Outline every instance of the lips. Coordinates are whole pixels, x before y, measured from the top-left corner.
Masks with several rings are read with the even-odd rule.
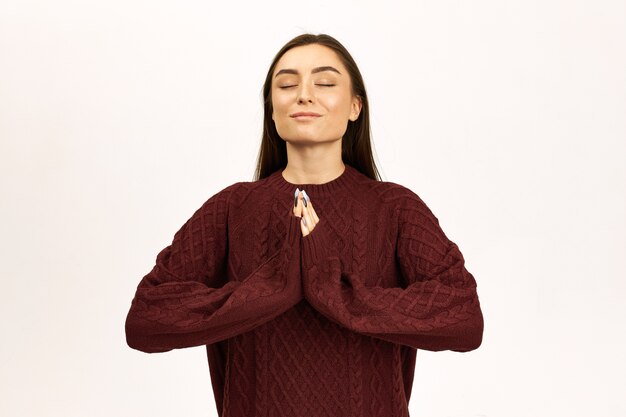
[[[291,117],[320,117],[321,115],[317,113],[311,112],[298,112],[293,114],[292,113]]]

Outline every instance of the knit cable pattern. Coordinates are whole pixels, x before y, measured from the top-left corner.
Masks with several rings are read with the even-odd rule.
[[[323,184],[290,184],[279,170],[260,181],[235,183],[210,197],[177,231],[169,244],[157,254],[154,266],[138,283],[125,323],[127,345],[148,353],[205,345],[219,417],[407,417],[417,349],[467,351],[480,347],[484,325],[474,277],[467,269],[459,247],[444,234],[438,220],[418,195],[399,184],[372,180],[348,164],[341,175]],[[302,236],[300,219],[292,214],[295,187],[307,190],[321,219],[309,235]]]
[[[464,257],[455,243],[449,240],[439,225],[439,221],[418,195],[402,186],[402,191],[398,196],[399,223],[396,255],[407,287],[384,288],[377,286],[366,286],[356,272],[343,270],[341,260],[333,246],[338,237],[333,235],[327,218],[320,219],[313,231],[302,240],[302,258],[303,286],[305,298],[317,309],[331,319],[354,331],[396,343],[430,351],[451,350],[461,352],[473,350],[479,347],[482,341],[484,323],[477,292],[477,284],[473,276],[465,267]]]
[[[224,244],[227,240],[226,225],[229,198],[235,186],[233,185],[219,192],[206,201],[184,224],[175,234],[172,243],[158,253],[154,267],[139,283],[125,322],[127,344],[131,347],[148,353],[165,352],[173,349],[211,344],[250,330],[257,326],[274,318],[289,309],[302,299],[301,281],[288,278],[299,275],[299,218],[290,215],[287,234],[283,246],[241,281],[225,281],[224,273],[225,265]]]

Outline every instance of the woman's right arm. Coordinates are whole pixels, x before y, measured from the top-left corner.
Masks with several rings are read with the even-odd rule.
[[[139,282],[125,322],[126,341],[131,348],[149,353],[164,352],[176,349],[211,344],[248,331],[274,318],[290,308],[302,299],[302,291],[299,277],[300,229],[298,217],[290,216],[284,243],[281,248],[242,281],[228,281],[225,276],[228,244],[227,226],[229,199],[239,182],[222,190],[207,200],[184,224],[175,234],[171,244],[159,252],[153,269]]]

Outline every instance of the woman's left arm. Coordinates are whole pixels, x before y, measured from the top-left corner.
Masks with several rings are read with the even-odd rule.
[[[465,268],[464,258],[457,245],[446,237],[437,219],[423,201],[406,187],[406,193],[399,206],[398,225],[397,257],[403,277],[408,283],[407,288],[393,287],[364,286],[361,278],[354,273],[341,271],[341,260],[328,249],[332,241],[328,234],[327,220],[322,217],[311,233],[302,239],[302,267],[304,295],[311,305],[334,322],[354,331],[395,343],[432,351],[450,350],[460,352],[470,351],[478,348],[482,342],[484,324],[474,276]]]

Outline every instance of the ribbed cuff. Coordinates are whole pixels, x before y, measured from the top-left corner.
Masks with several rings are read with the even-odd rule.
[[[302,248],[302,266],[308,271],[312,266],[317,264],[327,256],[328,247],[328,239],[326,223],[326,219],[320,219],[313,230],[308,235],[303,237],[301,242]]]

